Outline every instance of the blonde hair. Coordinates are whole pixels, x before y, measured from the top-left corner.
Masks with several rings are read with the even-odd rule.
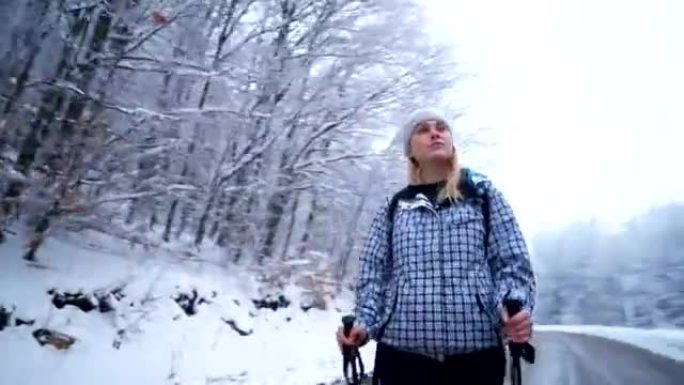
[[[437,198],[440,203],[446,200],[454,202],[462,198],[462,194],[458,188],[460,177],[460,168],[456,151],[454,147],[451,157],[448,160],[448,173],[446,183],[439,192]],[[408,174],[410,184],[418,184],[422,183],[420,165],[411,158],[408,164],[409,169]]]

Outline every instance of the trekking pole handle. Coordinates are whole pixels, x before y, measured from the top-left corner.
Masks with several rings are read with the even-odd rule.
[[[342,318],[343,330],[344,336],[348,337],[350,333],[355,321],[355,317],[352,315],[348,315],[343,317]]]
[[[505,307],[509,317],[512,317],[518,313],[522,310],[522,302],[518,300],[514,299],[507,299],[503,301],[504,308]],[[508,345],[512,348],[511,353],[515,356],[519,356],[522,344],[511,342]]]
[[[520,300],[510,299],[506,299],[503,303],[504,307],[505,307],[508,314],[511,317],[518,313],[522,310],[522,303]]]

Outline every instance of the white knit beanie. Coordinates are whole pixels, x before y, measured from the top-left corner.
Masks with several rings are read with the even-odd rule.
[[[442,121],[451,133],[451,128],[447,121],[441,113],[434,109],[421,109],[412,113],[403,125],[402,130],[404,149],[404,155],[409,158],[410,154],[410,144],[411,138],[419,124],[426,121],[433,120]]]

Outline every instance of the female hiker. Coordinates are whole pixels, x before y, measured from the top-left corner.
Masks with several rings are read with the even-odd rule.
[[[499,385],[504,383],[506,358],[503,341],[526,343],[531,335],[531,314],[534,307],[535,283],[526,245],[511,208],[500,192],[484,176],[460,167],[449,124],[438,114],[428,111],[419,111],[411,116],[403,128],[404,151],[409,163],[409,184],[377,211],[361,255],[356,297],[355,325],[347,336],[338,330],[338,343],[343,346],[362,346],[371,338],[377,342],[374,376],[382,385],[455,384]],[[506,299],[520,300],[523,310],[510,317],[502,305]]]

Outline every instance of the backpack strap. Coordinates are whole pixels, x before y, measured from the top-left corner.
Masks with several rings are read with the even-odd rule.
[[[461,177],[459,183],[459,189],[464,196],[465,199],[473,199],[478,205],[483,215],[484,221],[483,225],[485,230],[484,240],[485,256],[488,256],[488,243],[491,225],[490,220],[490,208],[488,190],[485,182],[487,180],[485,176],[468,168],[461,168]]]
[[[389,261],[392,261],[393,253],[392,241],[393,237],[394,219],[394,215],[400,199],[405,198],[411,198],[408,194],[408,188],[404,188],[398,192],[393,195],[389,202],[387,213],[387,217],[388,227],[387,231],[388,255],[387,257]]]

